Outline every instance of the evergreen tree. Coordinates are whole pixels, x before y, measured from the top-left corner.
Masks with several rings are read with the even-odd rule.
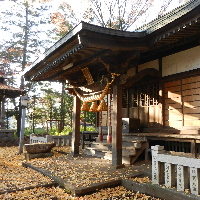
[[[1,3],[1,19],[5,19],[0,23],[1,29],[1,34],[8,36],[3,38],[3,42],[1,42],[0,51],[1,62],[2,70],[10,72],[9,75],[9,80],[14,82],[12,85],[18,85],[22,89],[26,89],[28,92],[32,87],[33,83],[31,84],[27,84],[28,87],[25,87],[23,77],[20,78],[19,73],[25,69],[28,65],[38,57],[41,53],[43,51],[50,46],[53,41],[47,37],[49,24],[50,20],[50,14],[49,9],[51,8],[48,4],[44,2],[40,3],[36,3],[33,1],[11,1],[4,4]],[[17,101],[13,103],[17,106]],[[21,117],[18,115],[19,119]]]

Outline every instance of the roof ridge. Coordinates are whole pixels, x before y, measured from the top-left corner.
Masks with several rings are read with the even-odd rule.
[[[145,31],[150,34],[152,32],[166,25],[184,15],[189,12],[195,8],[200,5],[200,0],[191,0],[182,5],[177,7],[170,11],[160,16],[159,16],[153,20],[148,23],[147,23],[136,29],[133,31]],[[157,24],[161,25],[156,29],[153,29],[152,26],[152,24]],[[186,10],[186,8],[193,4],[194,4],[191,8]],[[172,17],[172,16],[177,15],[178,13],[179,15],[173,18]],[[164,24],[164,22],[166,19],[167,21]],[[162,25],[160,22],[162,19]],[[185,12],[182,11],[185,9]],[[171,20],[168,18],[172,18]],[[153,25],[154,28],[155,25]],[[182,13],[179,13],[180,12]]]

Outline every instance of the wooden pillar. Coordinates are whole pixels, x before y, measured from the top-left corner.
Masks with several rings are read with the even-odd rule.
[[[116,77],[114,82],[113,85],[113,111],[112,130],[112,164],[115,166],[121,166],[122,164],[122,88],[119,84],[119,77]]]
[[[195,139],[191,141],[191,149],[192,157],[197,158],[197,153],[196,144],[196,140]]]
[[[72,153],[73,155],[77,155],[79,154],[80,138],[80,100],[76,95],[74,98],[73,118],[73,124],[72,141]]]

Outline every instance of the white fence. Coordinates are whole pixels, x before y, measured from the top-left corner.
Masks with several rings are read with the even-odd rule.
[[[163,146],[156,145],[151,147],[152,153],[152,183],[157,184],[163,184],[163,182],[166,187],[176,187],[178,191],[183,191],[186,189],[190,189],[191,194],[199,195],[200,193],[200,159],[198,159],[190,157],[173,155],[168,152],[165,151]]]
[[[56,146],[64,146],[69,145],[70,147],[71,143],[71,137],[73,136],[69,135],[59,136],[45,135],[44,137],[42,136],[38,136],[34,134],[31,134],[30,137],[30,144],[35,143],[52,143],[50,142],[56,143]]]

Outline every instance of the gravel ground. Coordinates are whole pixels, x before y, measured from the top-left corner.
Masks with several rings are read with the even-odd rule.
[[[90,199],[102,199],[106,200],[123,199],[155,199],[154,197],[150,197],[143,194],[131,192],[120,186],[98,190],[94,193],[80,197],[75,197],[67,193],[64,189],[57,186],[53,186],[54,181],[47,177],[29,168],[22,167],[22,162],[26,162],[24,159],[24,155],[18,155],[18,147],[0,147],[0,199],[50,199],[54,200],[59,199]],[[55,152],[53,158],[48,158],[34,159],[27,162],[42,169],[50,171],[52,175],[61,177],[69,181],[69,182],[77,187],[88,187],[96,181],[97,182],[115,179],[116,175],[118,177],[129,178],[129,175],[139,170],[127,167],[120,170],[114,170],[110,165],[109,161],[102,159],[97,159],[94,165],[95,159],[87,159],[84,157],[72,157]],[[56,150],[63,151],[67,153],[71,152],[70,147],[55,147]],[[143,182],[150,181],[147,176],[145,178],[134,180]],[[148,169],[149,165],[137,167],[140,170]],[[101,166],[108,170],[101,171]]]

